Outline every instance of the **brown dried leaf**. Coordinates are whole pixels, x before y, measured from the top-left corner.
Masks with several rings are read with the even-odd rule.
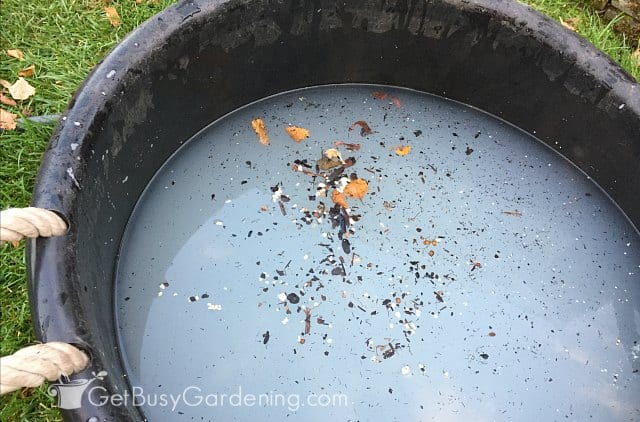
[[[18,76],[23,77],[32,77],[35,71],[35,65],[31,65],[23,69],[18,72]]]
[[[15,130],[17,123],[16,124],[17,118],[17,114],[11,113],[3,109],[0,109],[0,129],[9,130]]]
[[[120,17],[115,7],[111,6],[105,6],[104,10],[109,21],[112,26],[115,27],[119,26],[121,22]]]
[[[575,32],[577,31],[576,27],[579,23],[581,18],[577,17],[573,17],[566,20],[560,19],[560,23],[566,28],[570,29],[570,30]]]
[[[269,145],[269,137],[267,133],[264,121],[260,118],[252,119],[251,125],[254,131],[258,137],[261,144],[265,145]]]
[[[388,97],[389,94],[387,93],[377,91],[373,91],[372,94],[373,98],[378,100],[382,100]]]
[[[7,89],[11,87],[12,84],[8,81],[3,79],[0,79],[0,86],[1,86]]]
[[[407,145],[403,145],[395,148],[395,153],[400,156],[405,156],[410,153],[411,149],[411,146]]]
[[[363,120],[359,120],[354,123],[350,126],[348,130],[351,131],[357,126],[361,127],[360,135],[364,137],[365,136],[372,134],[373,132],[369,125],[364,121]]]
[[[10,50],[6,50],[6,54],[11,57],[22,61],[23,59],[24,61],[24,54],[21,50],[17,49],[8,49]]]
[[[2,93],[0,93],[0,103],[4,104],[8,106],[16,106],[17,104],[14,100],[6,96]]]
[[[309,130],[306,129],[301,127],[294,126],[290,126],[285,128],[285,130],[290,137],[296,142],[300,142],[304,139],[308,138],[310,135]]]
[[[34,87],[29,84],[23,77],[19,77],[17,81],[12,85],[8,89],[11,96],[16,100],[25,100],[34,95],[36,91]]]
[[[350,197],[354,198],[361,199],[365,196],[368,191],[368,184],[366,180],[359,178],[350,181],[345,187],[344,190],[344,194]]]
[[[345,195],[337,190],[333,190],[331,200],[332,198],[333,203],[338,205],[343,208],[348,208],[348,206]]]

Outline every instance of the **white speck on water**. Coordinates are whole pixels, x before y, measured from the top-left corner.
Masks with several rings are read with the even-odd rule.
[[[67,119],[66,115],[65,117],[64,115],[62,118],[62,121],[66,121]]]
[[[160,290],[157,294],[158,298],[159,297],[163,296],[163,292],[161,291]]]
[[[380,358],[376,355],[375,355],[371,357],[371,361],[375,363],[379,363],[381,362]]]
[[[286,317],[280,322],[284,325],[285,325],[289,322],[289,318],[287,317]]]
[[[620,110],[622,110],[625,106],[624,102],[623,104],[622,104],[617,108]]]
[[[282,292],[280,293],[279,293],[277,297],[280,302],[285,302],[287,301],[287,297],[286,293]]]
[[[308,254],[305,254],[303,257],[304,260],[308,260],[309,257]]]
[[[402,367],[401,370],[402,375],[407,376],[409,376],[411,374],[411,370],[409,366],[407,365],[406,365]]]
[[[215,225],[220,226],[224,226],[224,223],[220,220],[215,220]]]
[[[107,73],[106,78],[109,79],[114,78],[112,77],[116,74],[116,70],[111,70],[111,71]]]
[[[127,182],[128,180],[128,176],[126,176],[122,181],[123,184]]]
[[[226,199],[225,202],[225,204],[231,203],[233,201],[230,199]]]
[[[222,305],[218,304],[207,303],[207,309],[209,310],[213,310],[218,311],[222,310]]]
[[[70,146],[71,150],[74,151],[76,150],[79,144],[77,143],[71,143]]]
[[[332,338],[327,338],[326,341],[328,344],[332,344],[333,340]]]
[[[169,286],[169,283],[168,282],[164,282],[159,284],[159,288],[164,290],[165,289]]]

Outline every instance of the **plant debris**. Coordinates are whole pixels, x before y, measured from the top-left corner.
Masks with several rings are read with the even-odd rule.
[[[405,156],[409,154],[411,151],[411,146],[407,145],[402,145],[404,146],[399,146],[394,149],[394,151],[397,155],[401,156]]]
[[[334,141],[334,146],[339,147],[343,146],[349,151],[359,151],[361,147],[361,144],[355,143],[347,143],[340,141]]]
[[[32,77],[35,71],[35,65],[31,65],[25,68],[24,68],[18,72],[18,76],[23,77]]]
[[[306,129],[301,127],[293,126],[289,126],[285,128],[285,130],[290,137],[296,142],[300,142],[310,136],[309,130]]]
[[[6,96],[2,93],[0,93],[0,103],[1,103],[8,106],[15,106],[18,104],[14,100]]]
[[[572,31],[577,32],[577,26],[580,22],[580,18],[578,17],[572,17],[574,18],[569,18],[565,20],[564,21],[561,17],[560,20],[561,25],[568,29]]]
[[[8,88],[9,92],[13,99],[21,101],[21,100],[25,100],[34,95],[36,91],[34,87],[29,84],[23,77],[19,77],[17,81],[12,85]]]
[[[262,145],[270,145],[269,139],[263,119],[259,118],[256,118],[251,121],[251,125],[254,131],[258,137],[259,141]]]
[[[344,189],[344,195],[361,200],[366,194],[368,190],[368,183],[366,180],[359,178],[355,178],[346,185]]]
[[[361,126],[360,135],[364,137],[369,135],[373,133],[372,129],[370,127],[366,122],[362,120],[359,120],[355,122],[349,127],[349,131],[350,131],[354,130],[357,126]]]
[[[348,208],[347,200],[346,199],[345,195],[337,190],[333,190],[331,198],[334,204],[338,205],[342,208]]]
[[[384,100],[388,98],[392,104],[399,108],[402,106],[401,101],[396,97],[390,95],[390,94],[382,92],[374,91],[372,93],[373,98],[377,100]]]
[[[17,114],[11,113],[3,109],[0,109],[0,129],[7,130],[15,130],[17,125]]]
[[[503,211],[502,213],[509,216],[519,217],[522,216],[522,212],[516,210],[514,211]]]
[[[6,54],[10,57],[23,61],[24,59],[24,54],[21,50],[17,49],[8,49],[7,51],[6,49]]]
[[[120,25],[121,21],[120,17],[115,7],[111,6],[105,6],[104,9],[106,16],[110,23],[113,27],[116,27]]]

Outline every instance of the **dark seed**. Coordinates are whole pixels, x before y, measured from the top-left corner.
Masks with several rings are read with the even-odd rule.
[[[290,303],[295,304],[299,303],[300,299],[298,295],[295,293],[290,293],[287,295],[287,299]]]

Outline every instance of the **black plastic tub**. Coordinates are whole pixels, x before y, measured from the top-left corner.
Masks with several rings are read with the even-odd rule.
[[[471,413],[495,420],[569,419],[632,420],[640,417],[636,394],[640,388],[640,359],[638,231],[640,224],[640,87],[629,75],[583,39],[545,17],[514,1],[233,1],[182,1],[151,19],[124,40],[98,65],[72,100],[52,138],[41,165],[32,205],[57,211],[69,222],[70,230],[64,237],[32,241],[29,245],[30,298],[36,332],[41,341],[63,341],[77,344],[91,355],[91,366],[75,379],[89,379],[102,370],[109,374],[96,384],[106,396],[123,395],[136,387],[128,374],[133,358],[120,347],[116,274],[126,226],[141,195],[159,169],[183,144],[212,122],[248,104],[276,94],[313,86],[330,86],[340,91],[340,84],[372,84],[377,92],[366,106],[379,106],[381,97],[401,99],[405,88],[455,101],[497,117],[504,127],[517,127],[559,153],[602,189],[583,193],[579,200],[587,201],[592,194],[608,195],[627,225],[625,243],[614,238],[611,244],[628,248],[628,267],[612,267],[610,280],[582,275],[570,262],[561,276],[549,276],[549,286],[529,293],[532,309],[496,311],[491,322],[471,329],[477,321],[459,312],[466,298],[455,299],[455,285],[440,286],[437,281],[412,284],[414,291],[427,296],[435,318],[445,305],[459,318],[438,335],[456,339],[451,345],[434,334],[405,343],[386,340],[381,349],[357,333],[361,324],[352,326],[353,347],[347,354],[311,353],[300,363],[292,357],[283,373],[294,370],[301,376],[294,382],[315,377],[326,392],[337,386],[347,393],[366,387],[371,395],[343,409],[303,413],[290,409],[260,408],[261,414],[211,407],[194,413],[165,410],[153,419],[147,403],[98,403],[87,395],[81,408],[62,410],[66,421],[170,420],[217,419],[280,418],[368,420],[375,414],[386,420],[464,419]],[[255,337],[255,350],[280,355],[303,354],[301,344],[282,343],[258,321],[240,334],[211,327],[210,347],[214,349],[234,335]],[[476,255],[455,256],[463,270],[454,278],[470,292],[495,283],[480,272],[508,251],[481,247]],[[456,372],[439,363],[453,357],[452,348],[468,349],[475,332],[478,342]],[[368,365],[388,365],[400,381],[375,373],[383,382],[368,387]],[[473,159],[483,147],[470,136],[452,149]],[[390,148],[404,140],[365,137],[344,128],[344,136],[361,143],[370,138]],[[507,223],[529,224],[516,208],[497,209]],[[413,119],[408,104],[384,103],[384,120],[406,106],[407,122]],[[174,359],[201,359],[210,351],[185,347]],[[584,309],[574,317],[575,293],[554,291],[556,282],[583,296]],[[520,306],[517,287],[503,294],[504,309]],[[339,377],[350,370],[360,371],[362,382],[357,386]],[[425,154],[424,173],[445,177]],[[346,319],[358,312],[358,302],[350,303],[341,311]],[[543,222],[565,211],[549,206],[548,214],[535,217]],[[427,199],[404,198],[418,208],[422,202],[438,202],[437,193]],[[367,291],[382,303],[388,285]],[[508,229],[489,222],[476,235]],[[436,385],[432,391],[420,393],[409,382]],[[596,322],[610,319],[617,323],[603,334]],[[333,358],[338,360],[320,371],[314,363]],[[253,393],[287,389],[264,384]],[[431,342],[430,357],[420,356],[424,342]],[[551,263],[540,259],[529,268],[545,269]],[[548,328],[544,333],[531,334],[535,322]],[[361,167],[357,176],[376,179],[374,167],[370,175]],[[313,313],[313,331],[325,328]],[[477,164],[485,175],[492,173],[492,165]],[[512,395],[494,392],[497,387],[516,390]],[[383,361],[372,363],[369,355],[380,352]],[[241,385],[252,387],[252,377],[245,374]],[[290,319],[306,319],[299,307]],[[273,306],[278,306],[273,287],[268,293]],[[257,286],[249,286],[245,295],[256,296]],[[445,246],[451,257],[456,254],[453,242]],[[579,362],[582,369],[564,365],[563,361]],[[408,133],[423,134],[418,122]],[[176,332],[167,330],[168,349]],[[531,286],[540,280],[522,280],[522,286]],[[561,397],[564,404],[561,409],[552,401]],[[590,263],[606,259],[596,253]],[[472,378],[485,371],[482,383]],[[362,303],[369,316],[376,311]],[[386,203],[387,212],[398,204]],[[499,360],[508,349],[511,357]],[[557,229],[557,238],[568,235]],[[349,105],[339,115],[349,114]]]

